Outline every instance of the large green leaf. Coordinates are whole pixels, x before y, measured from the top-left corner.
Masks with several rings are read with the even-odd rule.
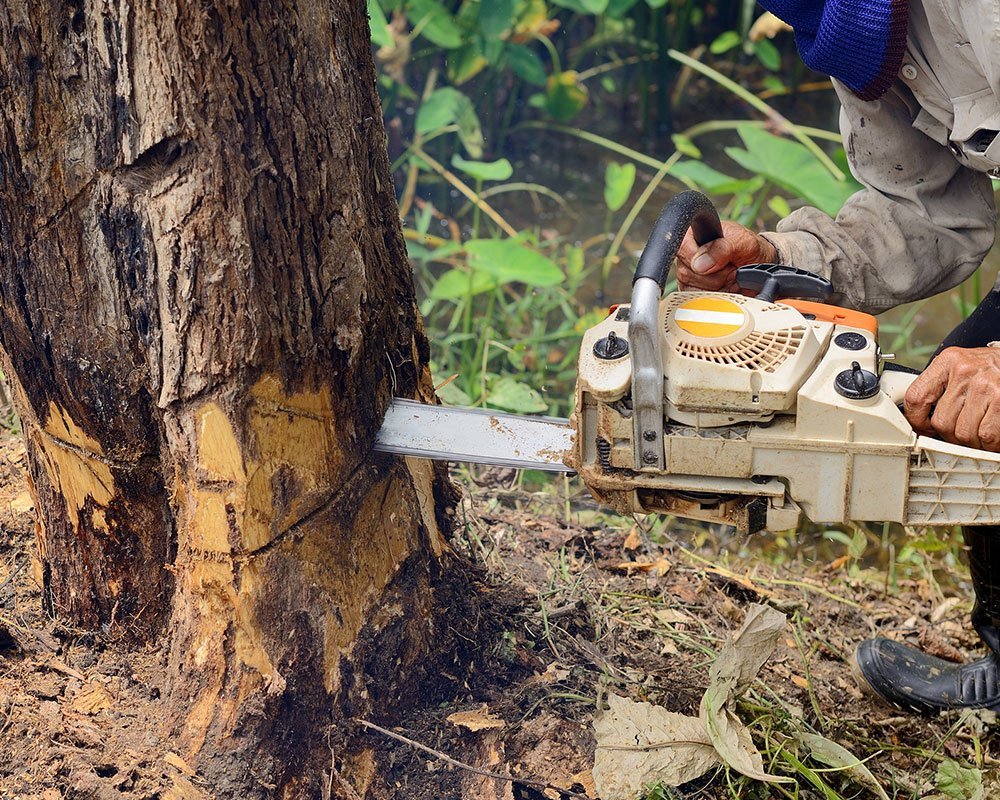
[[[388,22],[384,12],[379,4],[378,0],[367,0],[367,12],[370,20],[371,38],[372,42],[379,47],[391,46],[393,43],[393,38],[389,28]]]
[[[768,69],[774,72],[778,71],[781,66],[781,54],[777,47],[768,39],[763,39],[753,43],[754,51],[759,61]]]
[[[436,300],[457,300],[492,290],[496,287],[496,282],[493,276],[486,272],[475,271],[469,272],[451,268],[436,279],[429,294],[430,298]]]
[[[513,173],[513,168],[509,160],[505,158],[492,162],[472,161],[464,159],[456,153],[451,160],[451,165],[477,180],[488,181],[503,181],[509,179]]]
[[[709,48],[711,53],[719,56],[740,45],[742,40],[738,32],[731,30],[727,30],[714,39]]]
[[[744,168],[765,178],[800,197],[831,216],[836,215],[848,197],[861,188],[859,184],[851,178],[839,182],[805,146],[797,142],[777,136],[759,128],[742,126],[739,133],[746,149],[727,148],[726,153]]]
[[[504,375],[492,382],[487,397],[487,402],[489,406],[517,413],[537,413],[547,411],[549,407],[537,390],[516,380],[508,375]]]
[[[583,1],[584,0],[551,0],[552,4],[558,6],[565,8],[580,14],[585,14],[589,13]]]
[[[534,85],[544,85],[546,80],[546,71],[542,61],[530,48],[518,44],[508,45],[506,52],[507,61],[511,69],[521,78]]]
[[[481,156],[483,140],[479,120],[471,100],[454,87],[443,87],[434,91],[421,106],[417,114],[415,126],[418,134],[427,134],[454,123],[458,125],[458,134],[469,155],[477,158]]]
[[[451,52],[447,60],[447,71],[449,79],[453,85],[461,85],[479,73],[486,67],[488,62],[477,43],[473,41]]]
[[[622,19],[625,15],[639,0],[609,0],[606,14],[613,19]]]
[[[735,191],[746,182],[725,174],[709,166],[701,161],[688,160],[679,162],[672,167],[671,176],[689,181],[698,188],[710,194],[724,194]]]
[[[550,115],[558,121],[565,122],[569,121],[579,113],[587,103],[588,95],[586,87],[579,81],[577,72],[572,70],[566,70],[561,72],[550,75],[546,83],[545,108]]]
[[[494,277],[498,283],[517,282],[532,286],[540,287],[557,285],[564,280],[564,275],[556,263],[540,253],[510,239],[497,240],[489,239],[467,241],[466,249],[469,259],[469,264],[474,270],[484,272]]]
[[[462,31],[446,8],[436,0],[408,0],[407,4],[408,16],[414,27],[420,25],[420,34],[437,46],[450,50],[459,47],[463,41]]]
[[[478,16],[478,27],[482,34],[489,38],[498,38],[515,23],[515,0],[480,0]]]
[[[635,164],[630,162],[622,164],[612,161],[606,166],[604,196],[608,209],[613,212],[620,210],[630,196],[634,184],[636,173]]]

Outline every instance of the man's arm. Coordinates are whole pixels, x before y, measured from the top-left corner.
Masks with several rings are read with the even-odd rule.
[[[777,232],[758,235],[734,225],[726,230],[726,240],[700,249],[687,239],[678,259],[678,278],[683,287],[713,289],[731,285],[734,268],[757,260],[773,244],[778,261],[828,276],[838,291],[834,302],[876,313],[902,303],[936,294],[958,284],[977,268],[993,243],[996,213],[989,178],[962,166],[946,147],[911,126],[919,107],[906,87],[898,84],[879,101],[865,102],[837,86],[842,103],[841,126],[851,170],[865,188],[849,199],[835,220],[814,208],[801,208],[777,225]]]

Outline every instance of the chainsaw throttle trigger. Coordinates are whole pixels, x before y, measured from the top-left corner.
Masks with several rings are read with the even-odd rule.
[[[833,292],[833,286],[829,280],[804,270],[780,264],[758,264],[739,268],[736,272],[736,281],[740,288],[755,292],[758,300],[769,302],[786,298],[792,298],[825,302]]]

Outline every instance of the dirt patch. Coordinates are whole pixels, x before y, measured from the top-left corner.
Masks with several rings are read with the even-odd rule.
[[[938,766],[945,757],[995,773],[1000,742],[986,715],[925,718],[901,714],[862,695],[846,666],[856,644],[876,632],[904,639],[946,658],[963,659],[976,655],[977,640],[967,623],[971,588],[949,542],[903,557],[904,541],[888,570],[867,565],[863,537],[846,557],[846,545],[769,536],[746,540],[716,529],[651,520],[640,524],[604,513],[579,490],[564,484],[539,493],[482,480],[487,486],[469,486],[457,517],[456,547],[481,566],[482,574],[463,589],[478,596],[455,606],[491,621],[480,640],[466,642],[478,665],[471,674],[442,674],[423,709],[376,722],[439,753],[432,754],[371,730],[355,730],[372,749],[371,769],[379,774],[370,796],[411,800],[594,797],[592,716],[609,691],[696,714],[712,660],[723,640],[739,626],[748,603],[768,603],[789,616],[788,635],[741,707],[762,751],[779,754],[788,724],[803,725],[843,744],[868,763],[891,797],[917,798],[933,789]],[[94,633],[69,629],[46,617],[34,553],[32,502],[24,480],[25,454],[16,438],[0,438],[0,799],[204,798],[217,796],[159,735],[160,697],[166,682],[163,654],[155,648],[131,651],[113,629]],[[665,797],[767,796],[767,792],[721,772]],[[361,767],[335,761],[330,797],[352,797],[339,778]],[[798,797],[822,796],[799,775]],[[474,772],[449,764],[441,754],[474,766]],[[844,783],[845,797],[864,792]]]

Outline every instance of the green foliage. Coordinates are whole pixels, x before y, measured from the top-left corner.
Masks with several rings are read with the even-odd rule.
[[[744,149],[732,147],[725,150],[728,155],[750,173],[758,175],[801,198],[828,214],[835,216],[847,198],[862,187],[852,179],[839,181],[800,143],[776,136],[762,129],[743,126],[737,129],[744,145]]]
[[[949,800],[976,800],[984,797],[983,774],[979,769],[964,767],[950,759],[945,759],[938,768],[936,780],[936,789]]]
[[[373,39],[384,67],[380,80],[385,112],[405,139],[393,167],[402,171],[400,206],[410,223],[408,249],[417,269],[442,397],[450,401],[522,411],[569,412],[579,336],[603,314],[588,307],[588,295],[601,294],[626,242],[645,239],[646,230],[633,230],[660,185],[697,188],[715,197],[722,215],[753,226],[786,214],[806,202],[833,214],[858,185],[845,175],[842,153],[830,155],[814,141],[835,134],[809,133],[783,120],[742,82],[728,78],[736,64],[755,71],[762,82],[781,65],[781,54],[772,42],[752,43],[746,39],[754,3],[740,0],[713,4],[709,10],[686,0],[368,0]],[[602,163],[605,244],[597,255],[558,236],[512,226],[500,212],[518,206],[515,195],[566,205],[558,192],[518,177],[521,166],[498,150],[511,130],[533,124],[578,137],[616,154]],[[600,116],[610,96],[636,95],[649,113],[649,80],[659,81],[662,98],[679,71],[677,62],[702,75],[756,119],[713,123],[670,134],[675,153],[666,161],[585,129],[590,117]],[[708,41],[707,63],[669,48]],[[445,240],[429,234],[434,219],[450,232]],[[727,135],[728,149],[702,141],[710,135]],[[572,208],[584,218],[602,219],[587,209]]]
[[[606,168],[604,194],[605,202],[609,210],[613,212],[620,210],[628,199],[634,185],[636,174],[636,166],[632,163],[621,164],[610,160]]]
[[[493,162],[469,161],[455,153],[451,162],[453,166],[478,181],[501,181],[508,180],[513,174],[513,167],[508,159],[502,158]]]
[[[588,91],[585,85],[581,83],[577,72],[569,70],[552,74],[546,81],[545,99],[544,108],[553,119],[563,122],[573,119],[587,105]]]
[[[585,275],[579,247],[560,243],[542,246],[530,239],[471,239],[458,250],[450,243],[411,251],[420,268],[417,276],[430,286],[421,309],[435,335],[434,373],[442,400],[461,405],[483,405],[513,412],[567,414],[571,407],[571,393],[580,336],[596,320],[579,307],[573,297]],[[442,260],[459,265],[441,272],[434,265]]]

